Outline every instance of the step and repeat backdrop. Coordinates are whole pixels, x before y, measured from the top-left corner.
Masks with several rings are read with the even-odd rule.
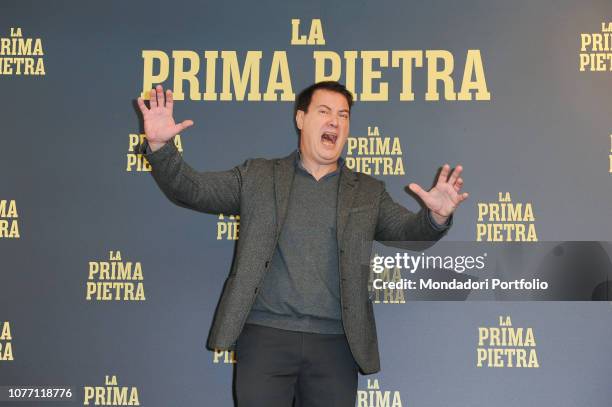
[[[371,285],[381,358],[381,372],[359,377],[357,406],[610,406],[612,402],[612,214],[612,3],[608,0],[541,1],[399,1],[283,2],[139,1],[2,1],[0,11],[0,406],[52,405],[231,406],[235,352],[206,349],[205,343],[240,231],[240,216],[203,214],[173,205],[155,185],[149,164],[139,151],[145,132],[136,99],[158,84],[174,90],[174,119],[196,122],[173,140],[185,160],[197,170],[225,170],[254,157],[284,157],[297,147],[292,104],[299,91],[317,80],[339,80],[355,95],[345,165],[384,181],[390,196],[414,212],[420,204],[404,187],[412,181],[429,187],[442,163],[462,164],[468,200],[456,211],[453,227],[436,249],[450,263],[437,266],[452,274],[430,280],[414,271],[426,268],[427,253],[376,245],[371,255]],[[488,275],[478,274],[480,264],[493,270]]]

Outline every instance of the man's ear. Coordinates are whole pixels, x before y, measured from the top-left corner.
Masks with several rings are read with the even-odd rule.
[[[300,110],[297,110],[296,115],[296,125],[299,130],[302,130],[304,117],[304,111]]]

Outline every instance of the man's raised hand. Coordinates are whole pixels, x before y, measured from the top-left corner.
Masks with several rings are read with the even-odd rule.
[[[460,176],[463,169],[459,164],[452,172],[449,178],[450,168],[449,164],[444,164],[441,171],[435,186],[430,191],[426,191],[417,184],[413,183],[409,185],[410,190],[419,196],[430,211],[434,220],[439,224],[444,224],[460,203],[469,197],[467,192],[459,192],[463,186],[463,180]]]
[[[147,108],[143,100],[140,96],[137,101],[144,120],[144,129],[146,137],[152,150],[155,151],[163,146],[166,142],[186,128],[190,127],[194,124],[192,120],[184,120],[183,122],[176,124],[173,118],[173,97],[171,89],[167,89],[164,96],[164,91],[162,85],[158,85],[150,91],[150,108]]]

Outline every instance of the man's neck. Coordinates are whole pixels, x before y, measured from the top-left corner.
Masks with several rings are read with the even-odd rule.
[[[309,160],[302,155],[300,155],[301,164],[317,181],[326,175],[335,171],[338,169],[338,161],[330,164],[320,164],[314,161]]]

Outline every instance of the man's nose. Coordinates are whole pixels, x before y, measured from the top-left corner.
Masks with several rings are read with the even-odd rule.
[[[333,127],[337,127],[338,125],[338,117],[335,115],[331,115],[330,122],[329,122]]]

